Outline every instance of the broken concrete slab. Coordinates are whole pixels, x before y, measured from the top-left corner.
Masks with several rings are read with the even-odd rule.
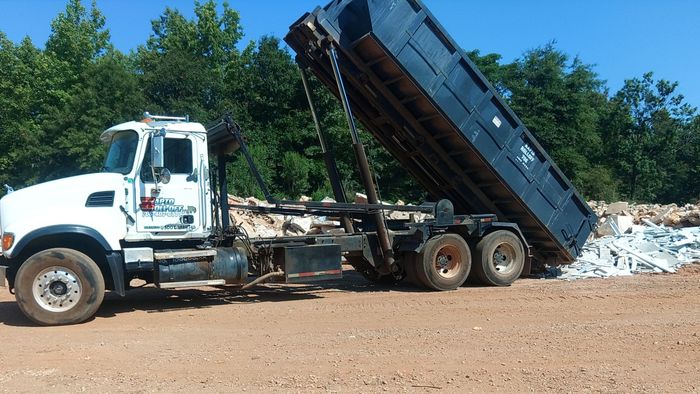
[[[608,205],[604,212],[604,215],[608,215],[619,214],[624,211],[628,210],[629,204],[630,203],[624,202],[616,202],[609,205]]]
[[[632,216],[614,215],[613,214],[612,219],[616,224],[618,228],[621,233],[626,233],[631,229],[634,224],[634,219]]]

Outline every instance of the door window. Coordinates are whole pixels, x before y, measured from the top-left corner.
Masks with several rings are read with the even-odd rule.
[[[193,170],[193,164],[192,143],[190,139],[184,139],[166,138],[164,141],[164,161],[165,167],[169,170],[171,174],[191,174]],[[151,166],[151,140],[149,139],[141,168],[140,176],[143,182],[153,182],[153,172]]]

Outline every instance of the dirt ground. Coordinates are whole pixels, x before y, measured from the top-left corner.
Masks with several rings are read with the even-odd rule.
[[[124,298],[110,294],[94,319],[81,325],[58,327],[34,327],[22,316],[11,295],[4,290],[0,296],[0,391],[99,392],[383,392],[524,392],[533,391],[600,392],[700,392],[700,266],[690,266],[678,274],[570,281],[524,279],[507,288],[466,287],[447,293],[422,292],[409,287],[387,288],[373,286],[351,271],[342,281],[321,286],[269,287],[243,293],[217,289],[162,291],[151,288],[138,289]]]

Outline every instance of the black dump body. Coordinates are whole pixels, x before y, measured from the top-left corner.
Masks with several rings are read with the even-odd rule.
[[[454,203],[455,213],[466,214],[495,213],[500,220],[517,223],[531,247],[535,258],[542,262],[567,263],[575,258],[596,223],[595,215],[567,178],[472,62],[419,0],[343,0],[333,2],[306,15],[292,25],[285,40],[298,54],[297,59],[302,67],[308,67],[335,94],[339,94],[328,54],[330,44],[337,49],[339,65],[354,114],[369,131],[435,199],[446,198]]]

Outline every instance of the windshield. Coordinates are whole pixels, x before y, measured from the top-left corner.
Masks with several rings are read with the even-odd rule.
[[[113,135],[103,169],[104,172],[111,172],[115,173],[128,174],[131,170],[133,166],[136,150],[138,143],[138,134],[133,131],[125,131],[121,132],[118,132]]]

